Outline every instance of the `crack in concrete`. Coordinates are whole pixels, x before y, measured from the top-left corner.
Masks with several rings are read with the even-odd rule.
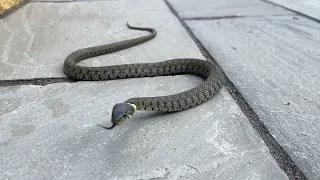
[[[11,62],[7,61],[9,60],[9,56],[11,51],[12,41],[14,39],[15,33],[12,31],[11,30],[9,26],[8,27],[8,22],[5,20],[0,21],[2,22],[4,29],[10,33],[9,38],[8,36],[8,40],[4,45],[3,52],[1,56],[1,63],[11,66],[16,66],[18,65]],[[20,64],[17,66],[21,67],[25,67],[27,68],[31,66],[26,65],[22,65]],[[35,35],[34,34],[31,43],[31,47],[32,47],[35,37]],[[28,59],[32,59],[25,51],[24,55],[28,55],[27,56]],[[28,62],[34,65],[34,61],[32,60]],[[13,74],[15,73],[17,69],[15,67],[13,70]],[[0,73],[0,76],[4,76],[4,74],[2,73]],[[44,67],[43,65],[41,66],[40,65],[37,67]],[[29,43],[28,50],[30,45]],[[28,30],[27,33],[29,34]]]
[[[8,60],[9,55],[11,50],[11,46],[14,35],[14,32],[11,31],[8,25],[7,21],[3,20],[2,22],[4,29],[10,33],[9,38],[8,36],[8,40],[3,47],[4,49],[3,48],[3,53],[1,57],[3,63],[6,63]]]
[[[34,59],[30,57],[29,53],[31,52],[35,39],[35,35],[36,34],[32,33],[31,28],[28,22],[28,19],[26,17],[26,11],[21,11],[21,14],[23,27],[25,31],[30,37],[29,43],[28,44],[26,48],[26,52],[23,52],[23,54],[27,59],[29,63],[34,64],[35,64],[35,60]],[[33,9],[32,7],[32,11],[33,13]]]

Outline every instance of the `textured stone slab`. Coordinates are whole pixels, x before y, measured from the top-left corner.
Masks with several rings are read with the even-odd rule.
[[[96,125],[109,123],[111,110],[114,104],[135,96],[167,95],[189,89],[202,82],[199,78],[191,76],[174,76],[172,77],[149,78],[90,83],[85,82],[53,84],[41,87],[31,85],[0,88],[0,102],[1,106],[0,117],[0,174],[5,179],[149,179],[154,178],[189,179],[288,179],[272,157],[261,139],[225,89],[211,100],[195,108],[183,112],[168,114],[162,114],[147,112],[137,112],[130,121],[109,131]]]
[[[201,54],[194,43],[162,0],[138,0],[134,1],[102,1],[82,2],[60,3],[29,3],[14,13],[0,21],[0,68],[0,79],[22,79],[52,77],[64,77],[62,70],[63,62],[68,54],[77,49],[92,46],[99,45],[132,38],[148,34],[148,32],[129,30],[126,26],[127,20],[132,25],[153,27],[158,30],[158,34],[156,38],[146,43],[130,49],[99,57],[92,59],[80,64],[89,66],[93,65],[98,66],[116,64],[163,61],[167,59],[181,57],[189,57],[202,58]],[[144,9],[140,8],[143,3]]]
[[[277,140],[289,154],[305,174],[311,179],[320,179],[320,135],[319,131],[320,127],[320,87],[319,83],[320,75],[320,53],[319,49],[320,45],[320,25],[302,17],[286,16],[280,17],[249,18],[229,19],[210,21],[187,21],[187,23],[195,34],[221,66],[227,75],[239,90],[260,118],[267,126]]]
[[[266,0],[273,3],[274,3],[301,13],[304,14],[305,14],[316,19],[320,20],[320,1],[318,0],[279,0]]]
[[[261,1],[255,0],[214,0],[216,1],[208,0],[168,0],[172,6],[176,9],[181,18],[185,18],[208,17],[234,16],[246,16],[269,15],[277,15],[292,14],[292,13],[274,5],[266,3]]]

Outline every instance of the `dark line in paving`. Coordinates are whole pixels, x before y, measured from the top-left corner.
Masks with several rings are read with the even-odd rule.
[[[320,20],[316,18],[310,16],[301,12],[294,10],[279,4],[272,2],[271,2],[267,0],[261,0],[261,1],[277,6],[282,8],[288,11],[295,13],[299,15],[310,19],[316,22],[320,23]]]
[[[278,164],[281,169],[285,172],[290,179],[307,179],[300,169],[295,164],[287,153],[280,145],[276,140],[271,134],[267,128],[240,93],[234,85],[226,75],[216,61],[205,48],[193,33],[185,22],[180,18],[178,14],[168,1],[169,0],[164,0],[170,10],[176,17],[180,21],[181,25],[185,28],[190,37],[194,40],[204,57],[209,61],[213,62],[216,66],[217,69],[220,69],[221,73],[224,77],[226,81],[225,86],[228,91],[237,104],[248,119],[257,132],[258,132],[262,139],[269,149],[271,154]]]
[[[249,17],[247,16],[241,16],[233,15],[229,15],[227,16],[214,16],[208,17],[210,16],[206,17],[189,17],[181,18],[184,20],[212,20],[227,19],[240,18]]]
[[[240,16],[238,15],[229,15],[227,16],[206,16],[194,17],[190,17],[180,18],[183,20],[215,20],[226,19],[243,18],[253,18],[266,17],[263,15],[255,15],[251,16],[245,15]],[[287,16],[292,14],[274,14],[272,15],[268,15],[268,17],[273,16]]]
[[[49,84],[58,83],[70,82],[68,83],[78,82],[67,77],[63,78],[41,78],[29,79],[25,79],[7,80],[0,80],[0,87],[4,86],[8,86],[25,85],[37,85],[44,86]]]
[[[276,140],[271,134],[270,132],[254,111],[240,93],[231,81],[227,78],[226,88],[248,119],[249,121],[259,134],[263,140],[264,142],[270,150],[271,155],[272,155],[279,165],[280,168],[284,170],[284,171],[290,179],[307,179],[301,170],[295,164],[287,153]]]

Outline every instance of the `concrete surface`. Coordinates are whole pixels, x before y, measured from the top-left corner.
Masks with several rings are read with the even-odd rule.
[[[316,0],[265,0],[268,2],[274,3],[276,4],[284,7],[295,11],[309,16],[319,20],[320,22],[320,1]]]
[[[195,18],[200,17],[204,18],[209,17],[237,16],[251,16],[272,15],[276,15],[293,14],[288,11],[284,11],[283,8],[278,7],[274,5],[257,0],[214,0],[216,1],[208,0],[168,0],[173,7],[178,13],[181,18]]]
[[[117,102],[121,102],[130,97],[137,96],[163,95],[180,92],[193,87],[202,82],[200,78],[189,76],[170,77],[150,78],[111,81],[98,83],[79,82],[75,83],[60,83],[43,86],[35,86],[31,85],[0,88],[0,102],[5,108],[1,110],[0,133],[0,153],[1,164],[0,173],[4,179],[101,179],[149,179],[153,178],[190,179],[288,179],[272,157],[266,147],[239,108],[224,88],[218,96],[204,104],[184,112],[163,115],[146,112],[137,112],[129,122],[110,131],[101,128],[96,124],[109,124],[112,106]],[[135,86],[130,85],[135,82]]]
[[[94,58],[79,64],[97,66],[141,62],[156,62],[172,58],[191,57],[204,59],[194,41],[167,6],[163,0],[82,1],[49,3],[45,2],[32,2],[0,20],[0,80],[0,153],[0,179],[269,179],[289,179],[288,167],[279,168],[279,160],[271,146],[267,147],[259,135],[260,131],[252,127],[250,117],[244,115],[240,108],[225,88],[213,99],[195,108],[179,113],[165,114],[146,112],[137,112],[129,122],[110,131],[100,128],[98,124],[110,123],[110,115],[113,105],[132,97],[162,95],[180,92],[191,88],[202,82],[199,78],[191,76],[177,76],[96,82],[85,82],[69,83],[62,72],[62,65],[66,56],[73,51],[80,48],[108,43],[140,36],[148,33],[129,30],[125,25],[128,20],[133,25],[156,28],[158,32],[156,39],[136,47],[109,55]],[[202,0],[195,3],[190,0],[185,1],[169,0],[184,19],[196,19],[225,18],[243,16],[256,18],[223,19],[214,21],[186,21],[196,35],[222,67],[228,76],[272,133],[307,176],[311,179],[319,179],[319,121],[319,88],[317,84],[320,74],[318,69],[319,65],[319,25],[276,6],[260,1],[220,1]],[[33,83],[47,86],[29,85]]]
[[[136,37],[147,34],[147,32],[129,30],[126,26],[127,21],[132,25],[150,27],[156,28],[159,32],[157,38],[142,45],[123,51],[108,55],[90,59],[80,64],[89,66],[93,65],[97,66],[137,62],[155,62],[183,56],[187,57],[202,58],[201,53],[197,50],[194,42],[189,38],[183,27],[179,26],[178,21],[168,9],[163,1],[159,0],[151,1],[137,0],[135,1],[104,1],[82,2],[60,3],[29,3],[22,8],[6,17],[0,21],[0,48],[0,67],[0,80],[24,79],[54,77],[65,77],[61,69],[63,63],[68,54],[77,49],[92,46],[104,44]],[[144,10],[142,11],[140,5],[144,4]]]
[[[311,179],[320,179],[320,151],[319,147],[320,141],[319,137],[320,121],[320,99],[319,95],[320,91],[319,81],[320,77],[320,53],[319,49],[320,45],[320,24],[299,16],[280,16],[278,17],[248,18],[228,19],[209,21],[186,21],[191,29],[220,65],[227,75],[268,128],[276,139],[289,154],[293,159],[301,170]]]

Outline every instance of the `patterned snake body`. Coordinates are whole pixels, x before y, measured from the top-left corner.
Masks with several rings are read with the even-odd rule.
[[[102,80],[109,80],[129,78],[149,77],[186,74],[192,74],[201,76],[206,79],[203,83],[189,90],[175,94],[164,96],[131,98],[122,103],[117,104],[114,106],[111,120],[113,124],[112,128],[116,125],[122,123],[130,117],[136,110],[144,110],[168,112],[173,112],[185,110],[201,104],[214,96],[220,89],[224,82],[218,75],[213,64],[203,60],[190,58],[172,59],[161,62],[151,63],[145,63],[127,64],[98,67],[86,67],[75,65],[80,61],[89,58],[110,53],[129,48],[153,39],[156,35],[156,30],[152,28],[133,27],[128,24],[127,25],[130,29],[141,30],[152,32],[149,35],[114,43],[105,45],[91,47],[77,50],[68,55],[64,63],[63,68],[64,73],[68,76],[78,80],[91,80],[95,81]]]

